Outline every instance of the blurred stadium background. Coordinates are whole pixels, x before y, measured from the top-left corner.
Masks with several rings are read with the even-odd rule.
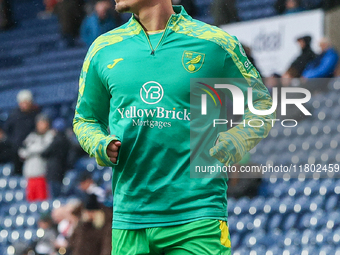
[[[318,174],[277,177],[266,174],[252,196],[230,197],[228,202],[229,224],[233,254],[238,255],[298,255],[340,255],[340,179],[330,177],[324,178]],[[37,14],[46,8],[40,0],[12,0],[11,7],[15,26],[0,33],[0,120],[5,123],[11,111],[17,107],[16,96],[21,89],[29,89],[33,92],[36,103],[53,118],[60,117],[66,119],[69,127],[71,126],[78,89],[78,78],[87,47],[79,42],[73,47],[65,47],[61,40],[59,23],[57,17],[38,18]],[[223,29],[239,37],[252,51],[253,56],[262,74],[282,73],[299,51],[295,41],[297,36],[313,35],[313,49],[319,53],[317,41],[327,35],[338,50],[340,49],[339,8],[324,7],[326,1],[316,0],[301,0],[303,11],[287,15],[280,15],[275,7],[277,0],[236,0],[235,4],[239,19],[237,23],[222,25]],[[340,164],[340,78],[335,77],[327,83],[328,88],[325,92],[314,94],[307,106],[312,111],[312,116],[300,121],[296,128],[284,128],[277,123],[271,131],[268,138],[251,151],[251,162],[258,165],[269,163],[277,165],[304,164]],[[13,245],[18,242],[29,244],[43,235],[37,224],[40,215],[64,204],[70,199],[79,196],[75,182],[80,170],[92,172],[93,179],[109,193],[111,189],[111,169],[97,165],[94,160],[83,155],[66,174],[63,181],[62,196],[59,198],[30,203],[25,200],[26,179],[22,177],[13,175],[13,165],[9,162],[0,165],[0,254],[7,255],[17,254]],[[214,20],[210,9],[213,0],[196,0],[196,18],[212,24]],[[292,25],[288,26],[289,20],[297,20]],[[311,16],[314,24],[309,23]],[[113,198],[108,195],[107,201]]]

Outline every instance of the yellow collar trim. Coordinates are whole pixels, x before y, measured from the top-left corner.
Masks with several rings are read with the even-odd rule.
[[[147,32],[148,35],[156,34],[164,32],[165,30],[164,29],[162,30],[148,31]]]

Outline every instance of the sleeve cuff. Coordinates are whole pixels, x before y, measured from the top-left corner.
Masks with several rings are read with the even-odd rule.
[[[227,165],[232,165],[237,162],[238,162],[237,157],[238,153],[236,148],[234,144],[227,138],[228,134],[225,134],[228,132],[222,132],[218,134],[217,139],[219,139],[219,143],[212,147],[209,152],[210,156],[211,156],[217,159],[222,163],[223,163]]]
[[[97,146],[95,154],[95,158],[98,165],[102,166],[106,166],[113,167],[119,164],[119,153],[118,156],[117,161],[116,163],[112,163],[106,152],[107,147],[111,141],[120,141],[120,138],[116,136],[109,136],[102,140],[101,140]]]

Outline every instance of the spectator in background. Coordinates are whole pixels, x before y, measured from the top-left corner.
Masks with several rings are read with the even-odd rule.
[[[58,235],[56,239],[55,244],[56,250],[58,250],[59,254],[70,255],[72,254],[72,250],[71,250],[69,242],[70,242],[70,238],[73,234],[75,229],[77,226],[81,216],[82,206],[83,206],[81,202],[77,200],[70,200],[67,204],[53,210],[52,215],[54,222],[58,224]]]
[[[35,247],[35,249],[36,255],[54,255],[55,253],[55,248],[54,244],[56,240],[57,236],[57,232],[56,227],[55,227],[50,214],[48,213],[44,213],[46,214],[42,214],[38,222],[38,226],[39,228],[44,230],[43,232],[43,236],[39,237],[39,238]]]
[[[48,184],[51,198],[56,198],[60,196],[61,192],[62,185],[62,181],[64,177],[67,170],[68,156],[68,152],[70,147],[70,143],[65,133],[66,124],[64,120],[59,118],[52,122],[52,128],[55,134],[52,142],[47,148],[41,155],[46,159],[47,163],[47,170],[46,177]]]
[[[195,16],[197,15],[197,11],[196,6],[193,0],[172,0],[172,4],[175,5],[182,5],[187,12],[190,16]]]
[[[101,206],[98,202],[95,194],[88,195],[88,196],[85,206],[85,209],[83,210],[81,219],[71,238],[72,255],[106,255],[111,254],[112,220],[112,211],[106,211],[101,209]]]
[[[237,10],[235,6],[235,0],[214,0],[212,4],[211,9],[212,15],[214,19],[214,25],[218,26],[221,25],[239,21]]]
[[[24,147],[19,149],[19,156],[24,159],[23,174],[27,179],[27,183],[26,196],[28,201],[31,202],[38,200],[44,200],[48,198],[47,185],[45,175],[46,177],[47,164],[46,159],[42,158],[42,154],[51,143],[52,143],[54,134],[50,127],[48,116],[43,114],[39,114],[36,119],[36,131],[30,133],[23,143]]]
[[[2,125],[0,125],[0,163],[7,163],[11,161],[12,161],[12,150],[11,145],[2,127]]]
[[[321,49],[321,54],[316,57],[313,61],[308,64],[302,74],[303,78],[307,79],[316,78],[330,78],[334,76],[334,72],[337,66],[339,58],[339,56],[337,52],[332,46],[329,39],[327,38],[322,38],[320,41],[319,46]]]
[[[84,0],[59,0],[54,9],[55,12],[58,17],[59,22],[61,27],[62,42],[64,47],[74,47],[76,38],[79,36],[79,32],[80,26],[84,17],[85,12],[84,11]]]
[[[12,149],[14,168],[14,174],[21,175],[22,173],[22,162],[17,153],[19,148],[21,147],[24,140],[28,135],[30,133],[34,130],[35,126],[35,119],[37,115],[40,111],[40,109],[33,101],[33,96],[30,90],[21,90],[17,95],[17,100],[19,107],[12,112],[9,117],[4,126],[4,130],[8,137],[8,141],[10,142]]]
[[[288,70],[284,76],[290,78],[297,78],[301,77],[303,70],[306,68],[307,64],[314,60],[316,58],[316,54],[314,52],[311,48],[311,44],[312,38],[309,36],[305,36],[298,38],[297,41],[301,49],[301,54],[293,61]]]
[[[14,25],[14,23],[12,17],[12,13],[10,4],[10,0],[0,0],[0,31],[3,30],[7,30],[13,27]]]
[[[89,47],[92,43],[98,36],[111,30],[117,26],[118,24],[117,20],[115,19],[113,6],[111,2],[107,0],[96,2],[95,7],[95,11],[89,16],[84,19],[81,26],[80,35],[83,42]]]
[[[319,45],[321,49],[321,54],[316,57],[313,61],[308,64],[302,74],[302,87],[307,88],[311,93],[320,92],[324,92],[328,90],[328,85],[329,79],[324,78],[330,78],[334,77],[336,69],[338,64],[339,56],[335,49],[332,46],[328,38],[324,38],[320,40]]]
[[[58,2],[58,0],[43,0],[43,3],[45,7],[45,10],[38,13],[37,16],[40,19],[47,19],[52,17],[54,10],[55,6]]]
[[[81,174],[79,178],[79,189],[86,193],[88,195],[92,195],[92,194],[96,195],[98,202],[102,203],[103,204],[105,200],[105,190],[97,185],[93,180],[92,177],[91,173],[86,170],[84,170]]]
[[[277,14],[279,14],[279,15],[284,13],[285,11],[286,0],[277,0],[274,6],[276,10]]]
[[[286,0],[285,5],[285,9],[284,14],[290,14],[299,12],[303,11],[303,8],[301,8],[300,1],[298,0]]]

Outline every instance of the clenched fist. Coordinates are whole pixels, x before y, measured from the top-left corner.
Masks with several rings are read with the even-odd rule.
[[[119,141],[111,141],[107,147],[106,152],[108,156],[109,157],[111,162],[115,164],[116,162],[117,164],[117,160],[120,146],[121,146],[121,142]]]

